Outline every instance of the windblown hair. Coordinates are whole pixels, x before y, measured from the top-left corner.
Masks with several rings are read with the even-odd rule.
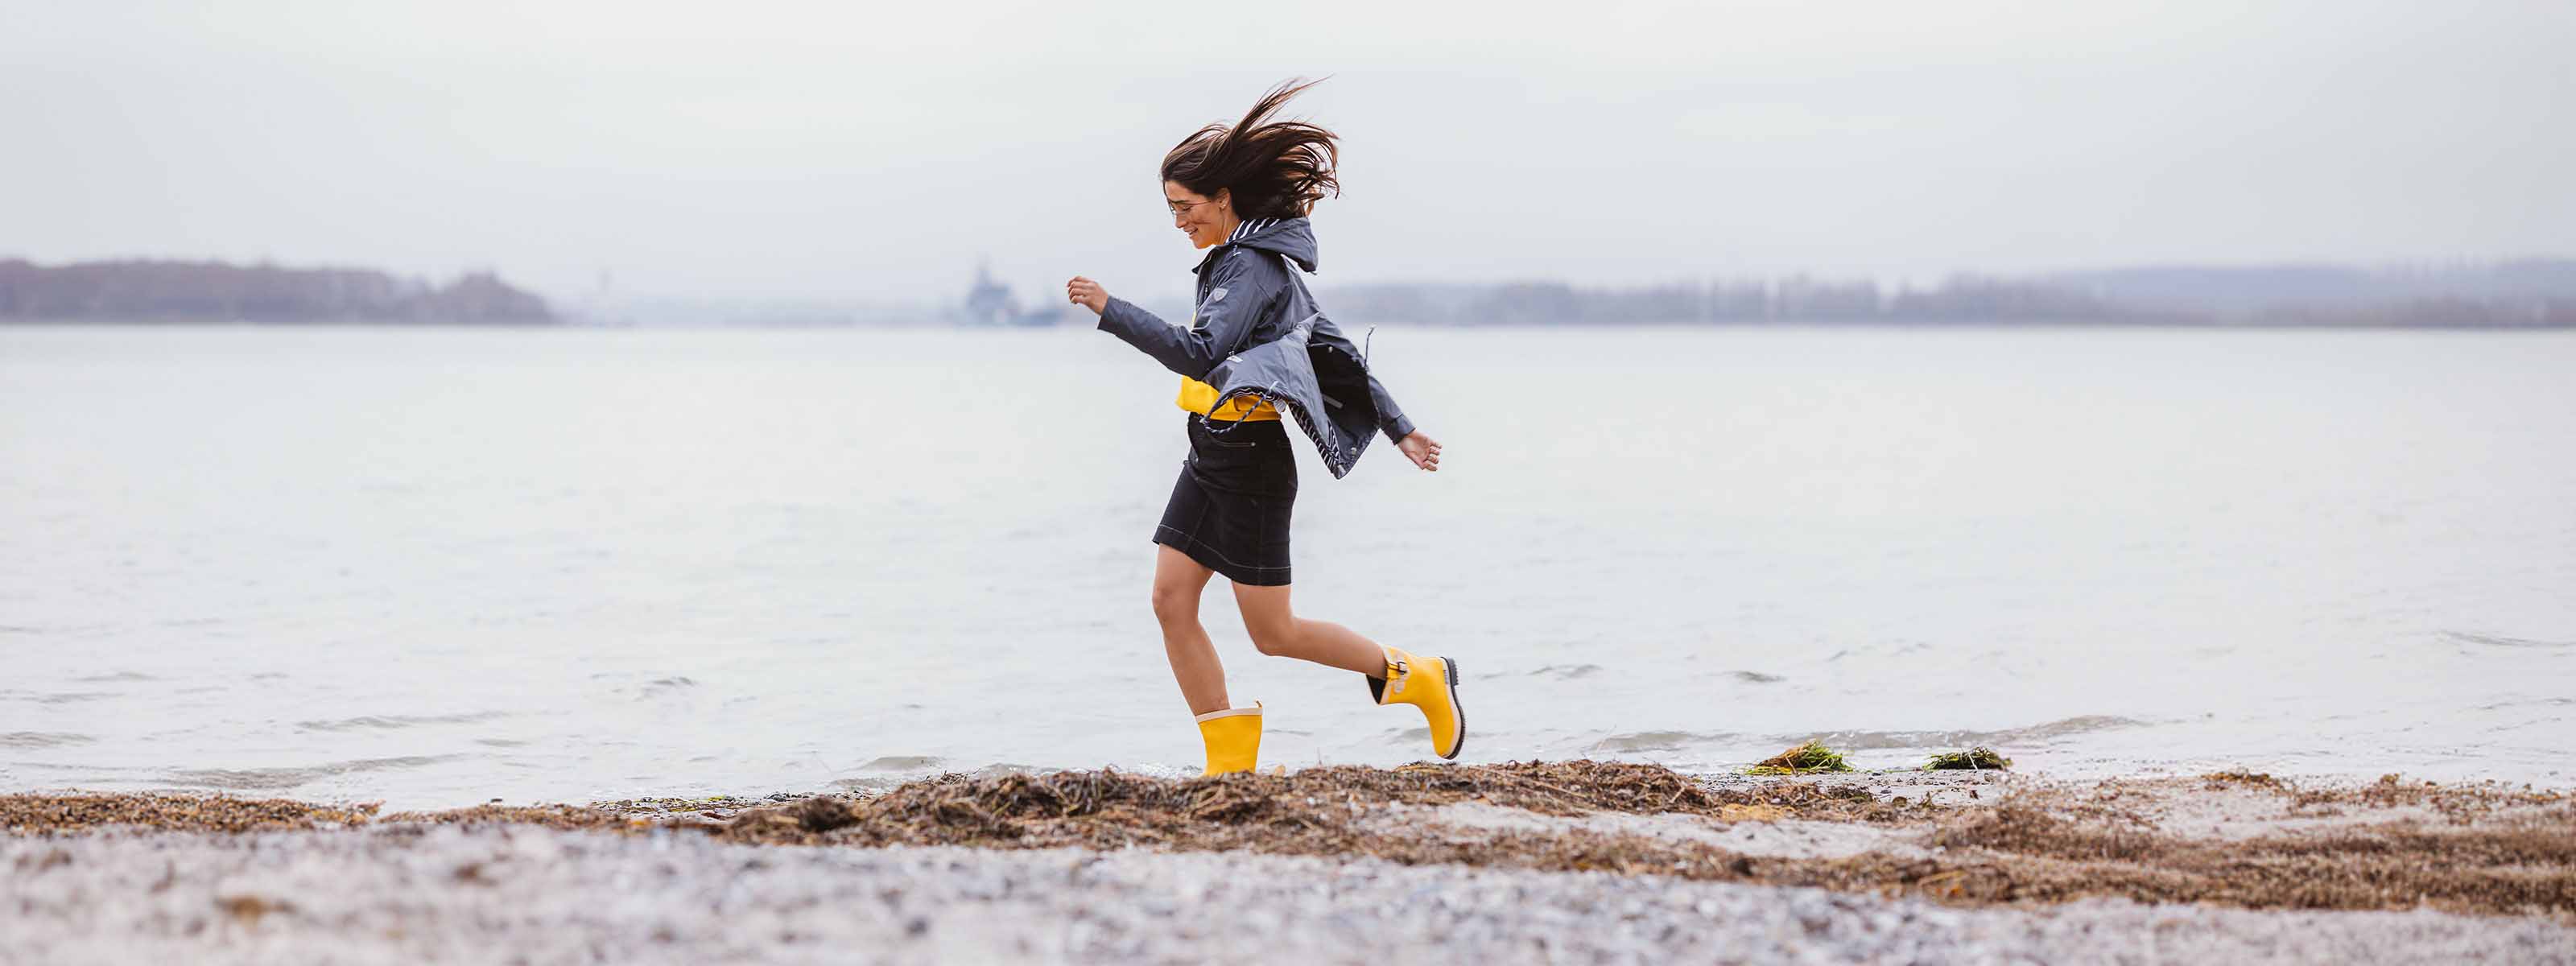
[[[1307,122],[1270,119],[1287,101],[1315,83],[1292,79],[1271,89],[1234,125],[1212,124],[1189,135],[1169,151],[1161,163],[1161,178],[1211,198],[1220,190],[1229,191],[1235,215],[1242,219],[1299,217],[1306,215],[1315,201],[1340,191],[1336,176],[1337,136],[1327,129]]]

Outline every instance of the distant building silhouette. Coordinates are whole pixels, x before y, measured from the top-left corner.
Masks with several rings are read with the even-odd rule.
[[[1043,309],[1024,312],[1012,291],[992,276],[988,262],[979,262],[974,281],[955,313],[961,324],[969,326],[1011,326],[1038,327],[1057,325],[1062,319],[1062,312]]]

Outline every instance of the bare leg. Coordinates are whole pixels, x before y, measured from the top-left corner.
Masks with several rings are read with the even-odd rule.
[[[1337,623],[1295,617],[1290,608],[1290,586],[1250,586],[1236,584],[1233,589],[1246,627],[1257,649],[1265,655],[1292,657],[1373,676],[1383,676],[1386,670],[1386,654],[1379,644]]]
[[[1184,698],[1193,714],[1204,714],[1230,708],[1221,661],[1198,617],[1201,594],[1214,572],[1171,547],[1158,544],[1151,604],[1162,630],[1168,660]]]

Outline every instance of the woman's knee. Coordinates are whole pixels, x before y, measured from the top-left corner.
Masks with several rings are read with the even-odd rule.
[[[1295,653],[1296,620],[1292,617],[1282,617],[1267,619],[1257,619],[1247,616],[1246,629],[1257,651],[1268,656],[1289,656]]]
[[[1196,620],[1199,600],[1197,589],[1177,584],[1157,582],[1151,589],[1151,607],[1158,621],[1168,623]]]

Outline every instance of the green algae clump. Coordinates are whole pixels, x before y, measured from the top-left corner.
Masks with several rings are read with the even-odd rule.
[[[1820,772],[1849,772],[1854,770],[1845,762],[1842,754],[1817,741],[1810,741],[1786,750],[1753,766],[1746,773],[1752,775],[1789,775]]]
[[[1988,747],[1978,746],[1967,750],[1942,753],[1931,756],[1921,770],[2002,770],[2011,767],[2011,760]]]

